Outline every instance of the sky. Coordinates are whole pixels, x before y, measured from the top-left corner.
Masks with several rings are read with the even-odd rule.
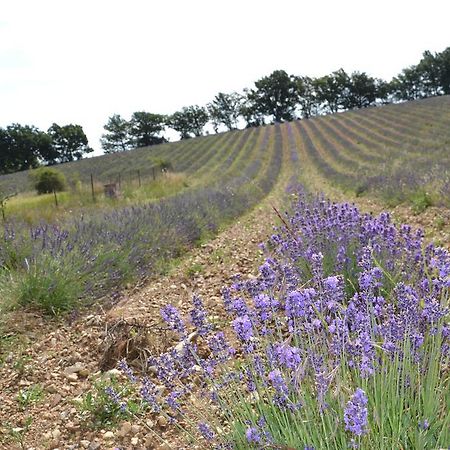
[[[407,66],[418,63],[424,50],[441,51],[450,45],[450,0],[409,1],[399,0],[318,0],[312,1],[220,0],[107,0],[2,0],[0,12],[0,128],[15,123],[34,126],[46,131],[53,122],[63,125],[70,123],[81,124],[96,154],[102,153],[99,140],[108,117],[116,113],[128,119],[134,111],[168,114],[191,104],[205,105],[219,92],[241,91],[244,87],[252,87],[254,81],[280,68],[294,75],[321,76],[343,67],[347,72],[358,70],[389,80]]]

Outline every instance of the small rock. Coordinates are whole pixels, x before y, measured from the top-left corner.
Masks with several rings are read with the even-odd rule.
[[[97,450],[101,447],[100,443],[96,442],[91,442],[90,446],[89,444],[88,450]]]
[[[48,385],[46,389],[49,393],[53,394],[58,392],[57,388],[53,385]]]
[[[131,439],[131,443],[133,446],[137,446],[139,442],[139,438],[138,437],[134,437]]]
[[[59,428],[55,428],[52,432],[52,436],[55,441],[59,441],[59,440],[61,436],[61,430],[60,432]]]
[[[157,418],[157,423],[160,428],[166,428],[168,424],[168,420],[164,415],[163,417],[162,415]]]
[[[52,395],[50,399],[50,406],[53,407],[54,407],[60,403],[62,399],[62,396],[60,394],[56,393],[57,394]]]
[[[165,443],[161,444],[155,449],[158,450],[171,450],[171,448],[169,444]]]
[[[127,421],[123,423],[118,433],[120,435],[118,436],[124,437],[128,435],[131,432],[132,426],[130,422]]]
[[[75,373],[69,373],[71,374],[66,374],[66,377],[68,381],[72,382],[76,382],[78,379],[78,375]]]
[[[90,445],[91,444],[89,440],[82,440],[81,439],[80,444],[84,449],[88,449]]]
[[[114,438],[114,433],[111,431],[107,431],[103,436],[104,439],[106,440],[110,440]]]
[[[114,377],[119,377],[123,374],[122,373],[120,370],[113,368],[115,369],[108,370],[110,371],[105,372],[105,376],[109,378]]]
[[[74,365],[67,367],[64,371],[66,375],[73,373],[78,373],[81,371],[86,370],[84,365],[80,362],[76,362]]]
[[[142,428],[138,425],[134,424],[135,425],[132,425],[131,429],[131,433],[134,435],[139,433],[141,429]]]

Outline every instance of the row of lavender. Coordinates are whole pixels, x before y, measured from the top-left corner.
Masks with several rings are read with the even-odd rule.
[[[243,214],[260,201],[272,188],[281,169],[282,159],[281,136],[279,127],[267,127],[254,133],[261,136],[256,154],[253,140],[243,151],[249,158],[244,158],[239,167],[234,167],[232,160],[216,180],[155,203],[125,208],[107,213],[101,211],[60,224],[43,223],[37,227],[30,227],[22,223],[5,223],[0,248],[0,287],[11,289],[11,294],[21,303],[33,303],[51,312],[72,308],[75,298],[90,299],[112,292],[130,279],[158,273],[168,260],[178,256],[206,235],[216,232],[219,226]],[[248,136],[246,132],[237,148],[242,148]],[[263,164],[263,153],[270,158]]]
[[[348,448],[375,449],[411,448],[418,449],[446,448],[450,442],[450,331],[449,316],[450,254],[443,249],[424,244],[423,233],[407,226],[395,227],[386,212],[377,217],[362,214],[352,205],[334,203],[300,194],[283,224],[263,247],[268,256],[256,280],[237,280],[222,294],[229,322],[226,326],[215,321],[217,312],[208,313],[199,297],[195,298],[190,318],[183,318],[171,304],[162,309],[163,319],[178,336],[181,344],[149,361],[157,374],[138,380],[123,361],[121,366],[140,392],[143,403],[155,413],[165,415],[174,426],[184,428],[188,439],[196,439],[202,448],[233,449],[265,448],[326,449]],[[126,403],[115,391],[113,400]]]
[[[450,207],[450,161],[449,157],[450,121],[450,96],[437,99],[418,101],[400,105],[393,105],[379,109],[344,113],[295,123],[297,138],[306,158],[316,167],[321,174],[344,188],[360,194],[367,192],[380,196],[392,204],[405,201],[420,202]]]

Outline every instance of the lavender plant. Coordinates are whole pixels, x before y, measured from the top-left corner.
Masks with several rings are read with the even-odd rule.
[[[185,430],[205,447],[238,449],[261,448],[329,449],[344,448],[442,448],[450,443],[450,420],[449,357],[450,339],[449,312],[450,256],[444,249],[424,244],[422,233],[407,226],[395,227],[386,213],[376,217],[361,214],[353,205],[332,203],[320,197],[309,198],[301,193],[291,213],[285,215],[284,226],[277,230],[264,247],[268,255],[256,280],[239,280],[223,291],[224,306],[229,322],[221,328],[210,319],[200,299],[196,297],[190,319],[183,318],[177,309],[169,305],[162,309],[163,319],[181,341],[176,347],[150,360],[156,377],[143,380],[141,393],[151,409]],[[165,386],[166,395],[156,396],[156,386]]]

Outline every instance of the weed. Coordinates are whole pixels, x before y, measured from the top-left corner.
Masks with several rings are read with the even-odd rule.
[[[429,207],[432,206],[432,200],[429,194],[429,193],[424,190],[420,189],[415,192],[411,195],[410,199],[412,206],[413,211],[415,214],[419,214]]]
[[[17,396],[17,400],[21,408],[23,409],[42,400],[44,396],[44,392],[42,387],[38,383],[26,389],[20,389]]]
[[[24,443],[26,433],[28,432],[33,420],[31,416],[27,416],[23,421],[23,425],[19,427],[12,425],[8,423],[6,424],[8,431],[8,433],[11,438],[11,440],[19,445],[21,449],[26,449],[25,442]]]
[[[192,278],[199,274],[203,273],[205,269],[203,265],[199,263],[194,263],[186,269],[186,277],[191,278]]]
[[[85,423],[88,428],[113,428],[117,426],[119,422],[134,415],[139,415],[143,413],[145,409],[145,404],[137,395],[134,386],[129,383],[124,384],[120,384],[113,376],[110,380],[101,379],[97,380],[93,383],[93,387],[89,392],[85,393],[81,399],[76,405]]]

